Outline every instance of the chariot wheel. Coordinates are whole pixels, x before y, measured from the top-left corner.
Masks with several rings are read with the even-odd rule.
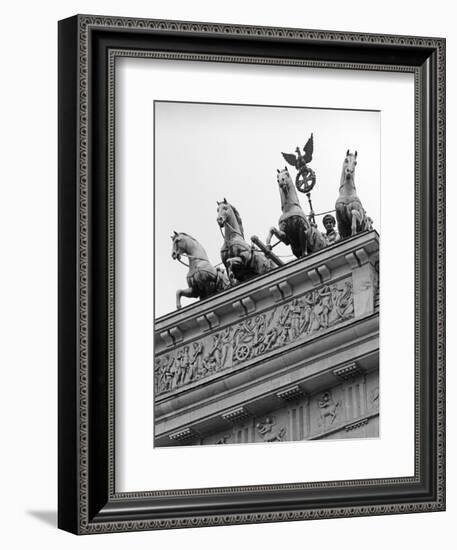
[[[303,193],[310,193],[316,183],[316,176],[314,171],[311,168],[307,167],[303,170],[299,171],[296,177],[296,181],[295,182],[297,190]]]
[[[249,357],[250,353],[250,348],[245,344],[241,344],[235,351],[235,356],[238,361],[242,361],[247,359]]]

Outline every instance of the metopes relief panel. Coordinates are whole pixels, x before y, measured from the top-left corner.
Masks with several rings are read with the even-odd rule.
[[[366,375],[360,375],[339,385],[320,391],[315,394],[292,399],[287,405],[259,417],[249,416],[248,406],[244,408],[244,416],[241,420],[235,421],[231,427],[223,431],[199,440],[188,441],[189,444],[233,444],[263,442],[295,441],[315,439],[372,438],[379,436],[379,379],[377,371]]]
[[[219,372],[225,371],[284,347],[292,343],[299,343],[327,330],[354,317],[353,283],[350,277],[307,292],[265,312],[259,313],[244,320],[205,337],[182,345],[171,351],[162,353],[155,359],[155,392],[156,396],[172,391]]]

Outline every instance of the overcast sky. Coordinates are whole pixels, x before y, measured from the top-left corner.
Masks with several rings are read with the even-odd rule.
[[[186,288],[186,267],[171,258],[172,241],[170,237],[174,230],[190,234],[202,244],[214,266],[220,262],[221,234],[216,221],[217,202],[224,198],[237,207],[243,220],[246,240],[256,233],[264,243],[270,226],[277,226],[281,212],[276,170],[286,166],[281,151],[294,153],[297,145],[303,148],[312,131],[314,135],[314,155],[310,165],[317,174],[317,182],[312,193],[313,206],[316,213],[333,209],[337,198],[342,166],[347,149],[359,151],[355,179],[357,192],[368,214],[374,221],[374,227],[380,232],[380,132],[381,116],[379,112],[365,111],[207,104],[155,102],[155,317],[175,310],[175,293],[177,288]],[[274,249],[278,255],[291,255],[290,248],[280,244]],[[306,195],[298,193],[304,212],[309,213]],[[183,307],[195,301],[182,298]],[[292,166],[288,168],[295,180],[296,171]],[[318,227],[322,230],[322,217],[318,217]]]

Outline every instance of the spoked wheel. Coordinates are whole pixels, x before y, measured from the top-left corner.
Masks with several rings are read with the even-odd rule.
[[[249,356],[250,352],[250,348],[245,344],[240,344],[235,351],[235,356],[238,361],[242,361],[246,360]]]
[[[310,193],[316,183],[316,176],[314,171],[307,166],[299,172],[296,177],[296,182],[295,182],[297,190],[303,193]]]

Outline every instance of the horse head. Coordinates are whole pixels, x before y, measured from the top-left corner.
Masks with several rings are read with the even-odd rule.
[[[225,197],[221,202],[217,201],[217,222],[220,227],[223,228],[227,222],[230,217],[231,206],[227,201]]]
[[[233,232],[240,233],[243,238],[244,236],[244,232],[241,218],[236,208],[232,205],[224,198],[221,202],[217,201],[217,222],[220,227],[223,228],[227,225]]]
[[[354,180],[355,168],[357,164],[357,151],[351,154],[349,148],[346,153],[345,159],[343,163],[342,174],[342,184],[343,180],[347,182]]]
[[[285,168],[281,170],[277,169],[277,181],[281,192],[286,196],[288,195],[290,190],[293,185],[293,181],[286,166]]]
[[[171,255],[174,260],[180,260],[182,254],[190,254],[191,252],[189,245],[191,241],[196,241],[191,236],[186,234],[182,232],[178,233],[179,232],[174,231],[171,237],[172,241],[172,253]]]

